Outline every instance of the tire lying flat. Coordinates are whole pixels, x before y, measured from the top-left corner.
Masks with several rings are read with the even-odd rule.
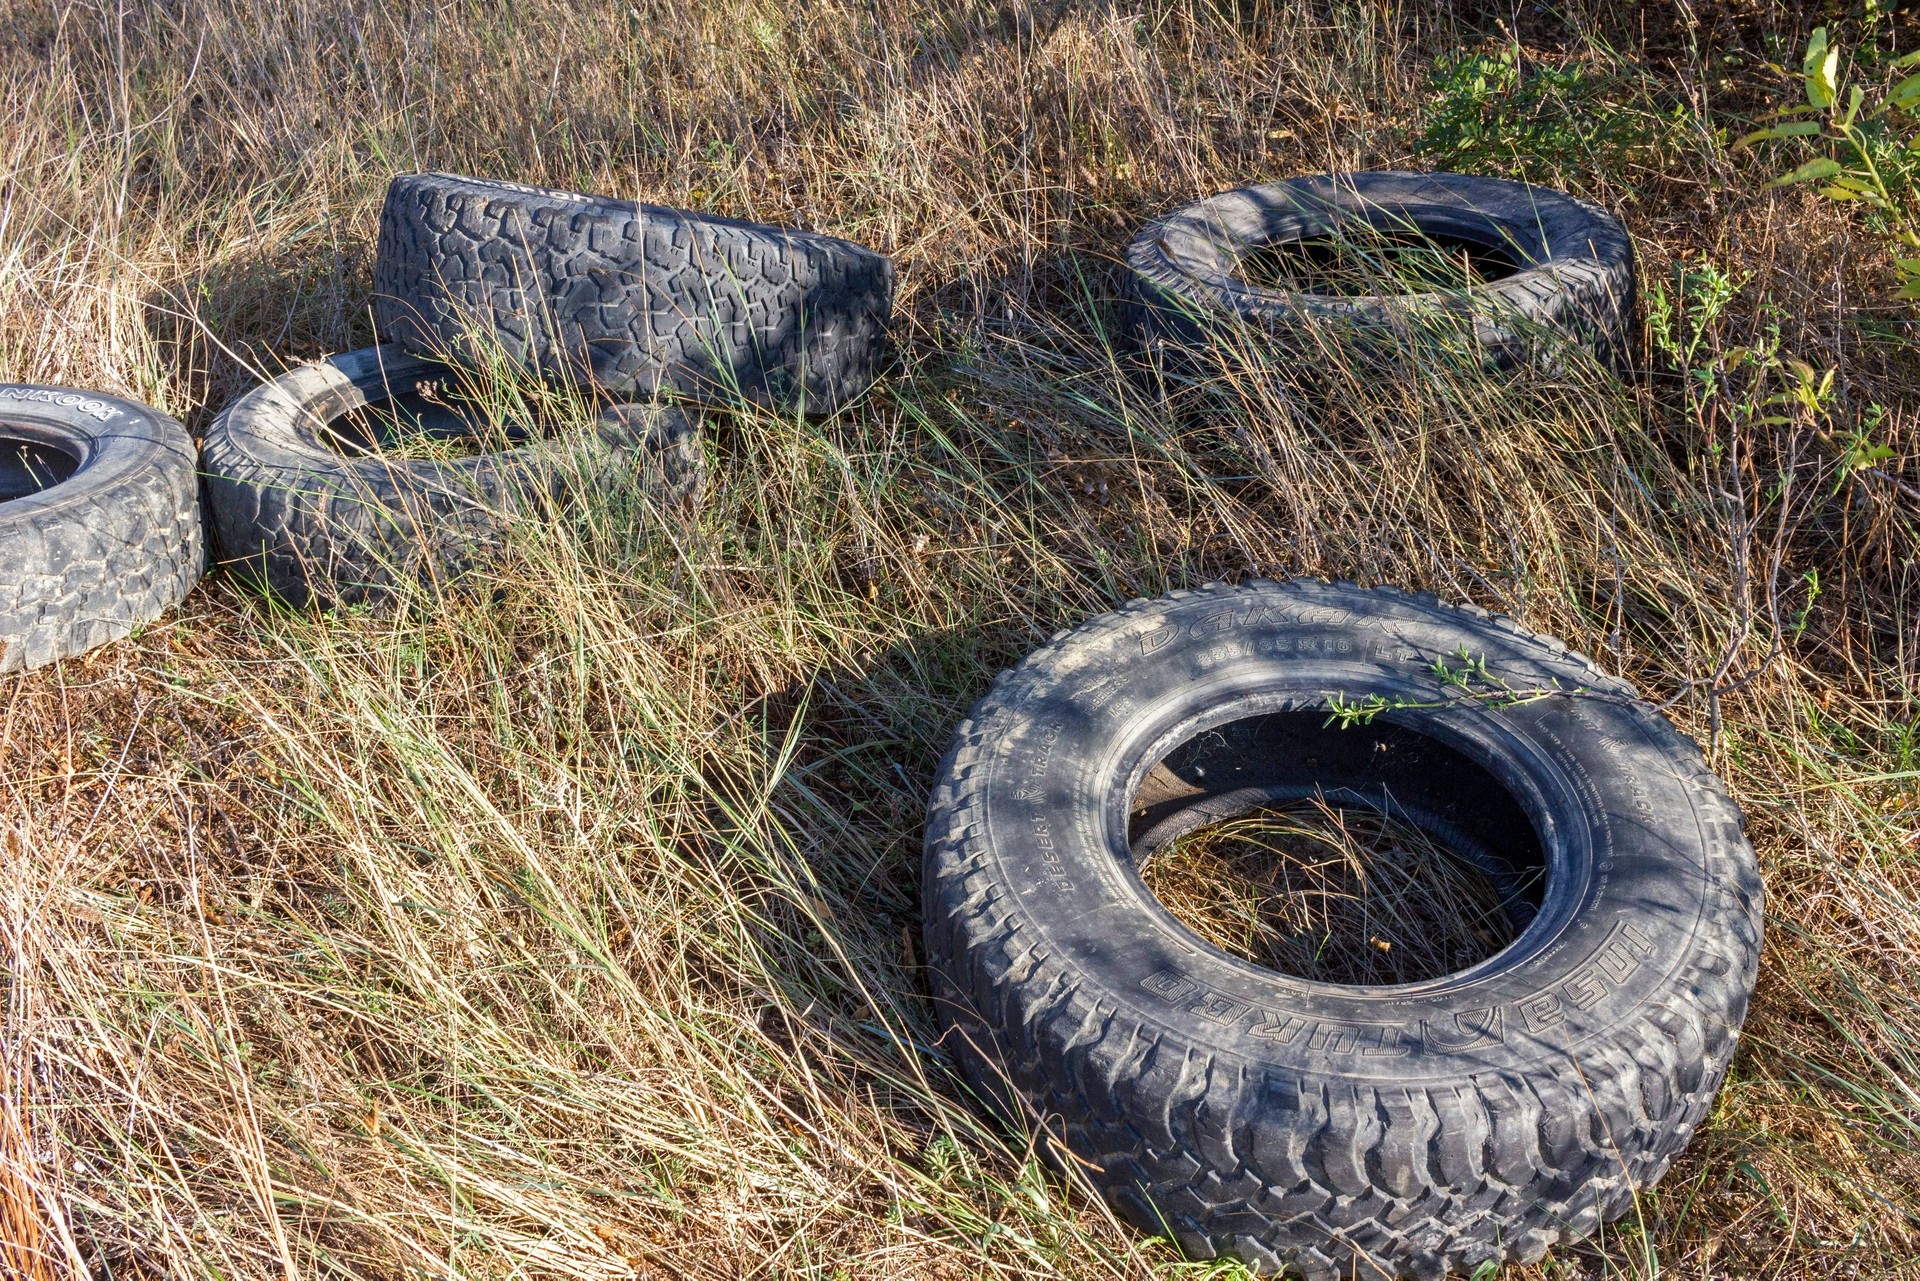
[[[377,320],[383,335],[415,352],[484,364],[500,356],[538,373],[588,379],[615,396],[644,401],[666,392],[828,413],[862,394],[886,362],[894,275],[888,257],[837,238],[630,202],[438,173],[396,176],[390,187],[380,223],[375,279]]]
[[[38,667],[118,639],[178,603],[202,575],[204,556],[193,443],[179,422],[149,407],[114,397],[66,388],[0,384],[0,673]]]
[[[509,519],[545,509],[576,486],[618,481],[638,469],[650,507],[663,514],[696,502],[705,478],[694,425],[681,410],[667,405],[621,405],[604,411],[590,440],[544,443],[458,458],[401,460],[344,454],[328,425],[371,403],[418,396],[424,384],[459,377],[445,365],[387,346],[365,349],[291,371],[253,390],[219,416],[202,446],[209,512],[221,561],[292,604],[384,604],[404,581],[450,582],[500,548]]]
[[[1150,225],[1132,241],[1127,252],[1131,326],[1147,343],[1204,344],[1223,322],[1246,325],[1283,339],[1314,323],[1337,322],[1398,331],[1416,316],[1465,316],[1490,363],[1500,366],[1554,359],[1548,339],[1561,334],[1615,365],[1627,358],[1637,296],[1632,240],[1620,220],[1575,196],[1530,184],[1458,174],[1381,171],[1304,177],[1240,188],[1185,206]],[[1518,271],[1457,292],[1354,297],[1292,292],[1249,284],[1242,276],[1247,258],[1275,245],[1368,230],[1384,233],[1418,232],[1439,242],[1461,242],[1500,252]]]
[[[1437,1277],[1506,1258],[1528,1261],[1626,1211],[1636,1190],[1657,1181],[1707,1114],[1747,1010],[1760,946],[1760,882],[1739,814],[1694,747],[1620,682],[1510,620],[1401,593],[1298,580],[1213,588],[1130,605],[1060,637],[1003,676],[960,728],[932,792],[924,869],[927,958],[948,1036],[981,1092],[1060,1144],[1126,1218],[1203,1258],[1226,1256],[1323,1281],[1351,1275]],[[1145,887],[1135,867],[1195,807],[1213,821],[1320,788],[1331,803],[1380,809],[1472,839],[1511,875],[1534,869],[1537,901],[1513,914],[1519,937],[1493,957],[1431,982],[1367,988],[1301,981],[1229,956],[1177,923]],[[1462,650],[1481,661],[1492,699],[1466,696],[1433,665],[1463,668]],[[1327,728],[1330,699],[1397,705],[1363,725]],[[1564,691],[1516,703],[1507,692]]]

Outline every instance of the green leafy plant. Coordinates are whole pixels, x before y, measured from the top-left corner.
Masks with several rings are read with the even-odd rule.
[[[1863,419],[1840,445],[1841,459],[1834,491],[1838,493],[1849,477],[1858,472],[1867,471],[1877,475],[1885,475],[1878,471],[1879,464],[1897,459],[1898,453],[1892,446],[1875,438],[1881,434],[1887,412],[1885,406],[1876,403],[1868,407]]]
[[[1649,326],[1653,347],[1681,375],[1687,412],[1700,430],[1709,453],[1719,448],[1723,434],[1755,425],[1781,425],[1826,420],[1833,395],[1835,370],[1817,372],[1805,362],[1781,353],[1780,316],[1768,316],[1757,341],[1730,345],[1721,337],[1721,319],[1751,277],[1737,276],[1709,261],[1676,264],[1672,281],[1651,281],[1647,297]]]
[[[1634,162],[1651,163],[1675,129],[1679,117],[1656,106],[1641,79],[1594,60],[1553,64],[1527,56],[1516,44],[1497,49],[1444,58],[1435,62],[1428,84],[1433,97],[1414,147],[1416,153],[1446,167],[1523,178],[1566,182],[1573,175],[1602,171],[1617,176]]]
[[[1783,575],[1788,530],[1810,502],[1808,476],[1819,469],[1808,458],[1814,441],[1830,443],[1836,370],[1821,371],[1781,351],[1781,313],[1770,302],[1757,304],[1758,336],[1747,342],[1729,342],[1728,310],[1751,280],[1708,261],[1676,262],[1670,281],[1652,281],[1647,294],[1652,348],[1670,363],[1679,379],[1685,415],[1693,430],[1691,471],[1713,479],[1709,489],[1727,531],[1732,605],[1723,642],[1709,674],[1687,680],[1671,702],[1700,691],[1709,705],[1709,752],[1719,750],[1722,699],[1756,681],[1782,655],[1785,636]],[[1765,429],[1772,429],[1785,451],[1761,457]],[[1770,638],[1763,654],[1742,664],[1743,656],[1757,637]]]
[[[1806,102],[1776,111],[1770,118],[1780,122],[1748,134],[1735,143],[1736,151],[1766,141],[1786,141],[1800,153],[1819,151],[1773,178],[1774,186],[1810,185],[1827,199],[1866,205],[1871,226],[1887,240],[1899,278],[1898,298],[1920,301],[1920,158],[1920,72],[1908,71],[1920,62],[1920,51],[1888,60],[1874,71],[1876,84],[1848,83],[1840,49],[1823,26],[1812,33],[1799,73]]]
[[[1686,412],[1699,432],[1703,454],[1717,464],[1751,427],[1801,427],[1836,456],[1832,493],[1838,493],[1852,476],[1861,475],[1905,491],[1906,483],[1881,465],[1898,459],[1898,451],[1886,442],[1888,410],[1881,404],[1868,405],[1859,422],[1844,431],[1834,422],[1836,369],[1817,371],[1805,361],[1781,353],[1778,316],[1771,318],[1758,342],[1727,344],[1718,334],[1722,314],[1747,282],[1708,262],[1677,264],[1672,282],[1653,281],[1648,291],[1648,314],[1652,345],[1681,375]]]

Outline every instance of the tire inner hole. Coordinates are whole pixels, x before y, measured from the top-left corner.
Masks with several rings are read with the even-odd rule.
[[[562,427],[547,416],[527,412],[521,407],[496,404],[431,379],[406,392],[369,402],[329,421],[324,432],[328,444],[349,457],[375,456],[396,461],[443,461],[502,452],[537,438],[557,435]]]
[[[1180,745],[1146,775],[1130,810],[1129,842],[1141,880],[1180,924],[1229,955],[1301,979],[1351,987],[1429,982],[1467,969],[1510,946],[1537,914],[1546,888],[1546,861],[1532,823],[1514,796],[1484,767],[1453,747],[1401,724],[1380,721],[1343,728],[1326,726],[1324,711],[1264,714],[1212,729]]]
[[[1520,269],[1514,256],[1496,245],[1456,235],[1395,227],[1381,228],[1358,224],[1350,231],[1266,244],[1240,258],[1238,277],[1253,287],[1287,292],[1339,296],[1379,296],[1406,293],[1458,291],[1511,276]]]
[[[80,461],[77,456],[39,441],[11,436],[0,426],[0,503],[32,495],[65,481],[77,470]]]

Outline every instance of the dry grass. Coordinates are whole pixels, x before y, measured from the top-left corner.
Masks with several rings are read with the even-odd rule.
[[[130,392],[200,424],[263,371],[364,343],[373,217],[391,170],[444,167],[812,225],[888,248],[903,268],[903,367],[868,403],[822,424],[732,413],[709,423],[716,485],[696,527],[664,544],[631,538],[612,503],[559,528],[526,527],[496,586],[383,618],[288,615],[214,578],[166,623],[62,668],[0,682],[0,935],[7,983],[0,1216],[49,1276],[470,1278],[1178,1276],[1174,1253],[1120,1229],[979,1116],[935,1049],[916,965],[918,824],[945,735],[995,671],[1052,632],[1133,595],[1240,573],[1325,573],[1425,587],[1513,612],[1632,678],[1704,739],[1748,813],[1770,889],[1770,941],[1751,1031],[1713,1121],[1634,1221],[1523,1276],[1920,1277],[1920,848],[1920,602],[1913,484],[1920,445],[1907,314],[1869,305],[1885,276],[1877,244],[1843,213],[1763,190],[1764,169],[1717,142],[1772,93],[1759,62],[1800,46],[1786,10],[1752,5],[1701,12],[1696,56],[1675,12],[1616,30],[1533,12],[1517,33],[1534,57],[1605,68],[1622,95],[1583,108],[1646,129],[1622,144],[1537,129],[1525,158],[1623,211],[1641,240],[1645,280],[1710,260],[1744,277],[1699,351],[1762,345],[1841,375],[1828,413],[1763,404],[1791,380],[1779,361],[1740,361],[1704,402],[1664,359],[1621,384],[1591,369],[1495,383],[1437,357],[1228,350],[1212,375],[1150,386],[1123,378],[1105,341],[1116,248],[1149,211],[1258,176],[1415,161],[1435,60],[1482,41],[1464,7],[1152,0],[1128,10],[1094,3],[354,3],[7,6],[0,52],[0,375]],[[1844,443],[1863,426],[1895,451],[1871,472],[1846,470]]]
[[[1363,810],[1316,804],[1243,816],[1193,832],[1148,859],[1140,869],[1143,881],[1177,919],[1223,951],[1283,973],[1319,982],[1370,985],[1422,982],[1459,971],[1493,955],[1518,935],[1498,889],[1488,877],[1409,822]]]

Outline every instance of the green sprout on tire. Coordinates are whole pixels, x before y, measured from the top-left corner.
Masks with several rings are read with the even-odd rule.
[[[1368,725],[1382,713],[1410,710],[1430,710],[1450,707],[1468,698],[1499,710],[1554,697],[1589,693],[1583,686],[1569,690],[1556,682],[1552,687],[1517,688],[1490,670],[1483,655],[1472,654],[1464,644],[1451,657],[1457,665],[1445,657],[1436,660],[1429,666],[1445,688],[1460,691],[1461,696],[1430,700],[1401,696],[1389,698],[1374,692],[1356,700],[1337,692],[1328,700],[1328,717],[1323,726],[1345,728]]]

